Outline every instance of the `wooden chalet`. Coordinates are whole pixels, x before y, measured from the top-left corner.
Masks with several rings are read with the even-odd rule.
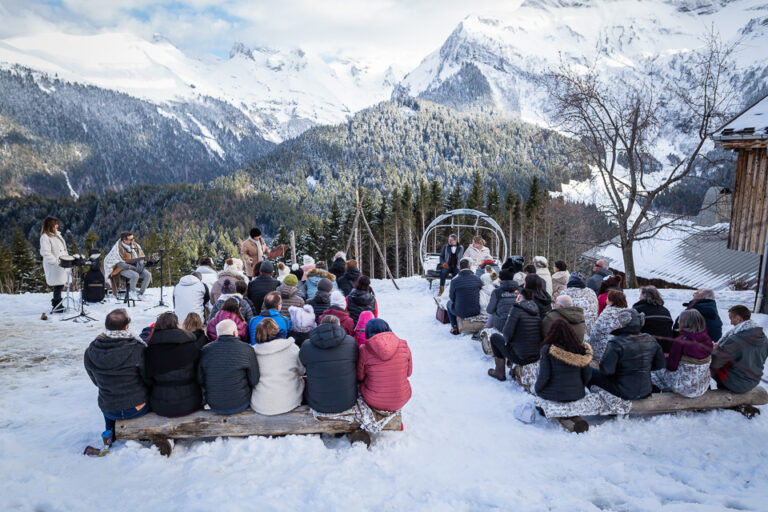
[[[768,272],[766,272],[766,260],[768,260],[768,211],[768,96],[765,96],[713,133],[712,138],[716,144],[724,149],[735,150],[738,154],[731,220],[727,248],[761,255],[762,259],[757,298],[754,311],[768,313]]]

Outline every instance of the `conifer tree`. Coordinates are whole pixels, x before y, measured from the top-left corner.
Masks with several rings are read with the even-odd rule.
[[[440,182],[436,179],[431,182],[430,189],[430,205],[432,209],[433,216],[431,217],[430,222],[442,214],[445,209],[445,200],[443,188]],[[434,235],[432,252],[437,252],[437,240],[438,230],[434,229]]]
[[[477,210],[483,206],[484,192],[484,188],[479,170],[475,170],[473,174],[473,178],[467,198],[466,205],[467,208]]]
[[[9,248],[5,244],[0,244],[0,293],[10,294],[11,293],[16,293],[15,285],[15,281],[13,273],[12,254]]]
[[[484,211],[495,220],[500,212],[500,197],[497,184],[495,179],[491,179],[488,188]]]
[[[11,249],[11,268],[12,274],[16,283],[15,289],[20,293],[29,292],[41,292],[47,289],[44,276],[42,269],[42,263],[38,263],[32,252],[31,248],[19,229],[15,229]]]
[[[457,183],[451,190],[447,199],[447,205],[449,210],[459,209],[463,207],[464,202],[462,192],[459,184]]]

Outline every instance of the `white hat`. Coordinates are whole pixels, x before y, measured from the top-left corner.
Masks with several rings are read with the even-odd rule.
[[[340,290],[336,290],[331,293],[330,302],[331,306],[339,307],[346,309],[346,300],[344,294]]]
[[[308,255],[304,255],[303,258],[303,264],[304,266],[311,265],[315,264],[315,259]]]

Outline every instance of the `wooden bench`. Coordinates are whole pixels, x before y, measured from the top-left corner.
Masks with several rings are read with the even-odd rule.
[[[632,401],[631,408],[628,414],[647,414],[670,413],[682,411],[699,411],[715,409],[731,409],[739,412],[750,419],[761,412],[754,406],[768,405],[768,391],[763,387],[759,385],[747,393],[735,393],[724,390],[710,390],[700,397],[694,398],[689,398],[673,393],[658,393],[644,399]],[[585,419],[578,417],[556,418],[566,429],[575,432],[582,432],[588,430],[588,423]]]
[[[482,330],[485,325],[487,321],[488,315],[477,315],[474,317],[465,319],[461,317],[456,317],[457,321],[457,325],[460,333],[465,334],[476,334]],[[482,316],[482,320],[474,320],[472,319],[481,318]]]
[[[168,439],[200,438],[215,437],[275,436],[299,434],[332,434],[345,433],[350,434],[359,431],[359,424],[339,419],[315,419],[308,406],[301,406],[287,413],[268,417],[249,410],[233,415],[220,415],[207,410],[201,410],[189,415],[177,418],[168,418],[149,413],[138,418],[126,420],[117,420],[115,430],[115,438],[123,440],[151,440],[164,455],[170,455],[171,449]],[[402,430],[402,416],[399,411],[383,430],[392,431]]]

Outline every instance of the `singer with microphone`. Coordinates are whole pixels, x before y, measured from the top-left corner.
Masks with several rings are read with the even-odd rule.
[[[62,291],[67,283],[71,268],[71,264],[63,267],[59,262],[70,260],[65,241],[59,231],[59,219],[48,215],[43,221],[40,240],[40,254],[43,259],[43,267],[47,284],[53,288],[53,297],[51,301],[53,313],[59,313],[64,311],[62,300]]]

